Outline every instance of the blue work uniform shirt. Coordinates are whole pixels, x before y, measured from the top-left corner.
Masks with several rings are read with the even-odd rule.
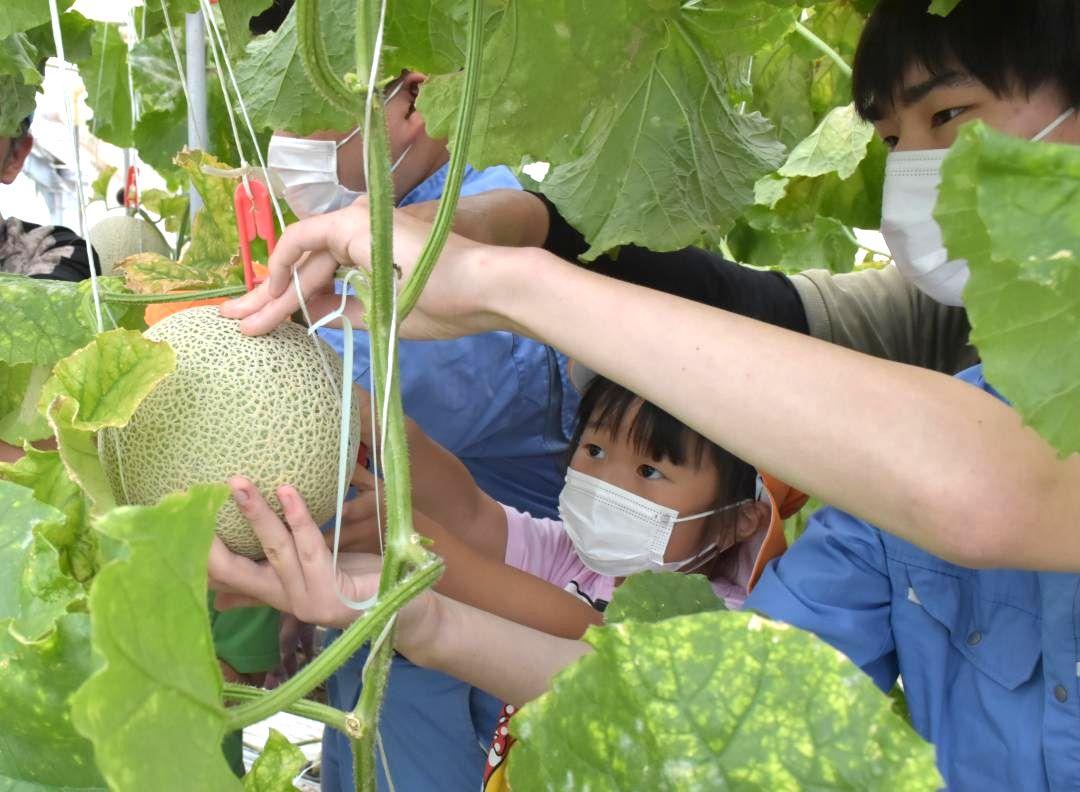
[[[914,728],[936,747],[938,767],[953,792],[997,790],[1080,790],[1080,579],[1079,575],[1002,569],[978,570],[953,565],[842,511],[826,507],[812,517],[806,532],[785,555],[769,564],[745,606],[819,635],[855,662],[886,692],[901,677]],[[976,367],[957,376],[998,397]]]
[[[536,516],[556,517],[558,496],[564,481],[567,448],[579,399],[569,379],[565,357],[546,345],[505,332],[493,332],[444,341],[401,341],[398,349],[404,411],[430,436],[462,460],[483,491],[499,501]],[[399,790],[435,790],[475,792],[482,780],[488,747],[502,706],[497,699],[450,676],[416,666],[396,654],[379,725],[394,785]],[[326,792],[345,792],[354,788],[351,751],[345,736],[328,728],[323,739],[322,789]],[[365,648],[326,682],[331,705],[351,710],[358,700]],[[511,170],[501,166],[479,171],[467,167],[460,195],[464,196],[501,188],[521,189]],[[445,188],[446,165],[407,194],[398,206],[439,198]],[[363,331],[354,332],[354,382],[369,389],[369,336]],[[343,349],[343,332],[327,328],[319,333],[340,355]],[[390,789],[380,762],[379,790]]]

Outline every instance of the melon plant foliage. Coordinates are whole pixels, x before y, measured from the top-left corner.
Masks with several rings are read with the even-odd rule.
[[[231,776],[218,747],[244,707],[226,708],[205,607],[206,553],[226,490],[213,480],[145,506],[117,505],[97,452],[98,441],[128,422],[142,400],[174,372],[174,352],[143,337],[142,307],[131,300],[179,289],[234,289],[239,283],[227,166],[253,156],[234,150],[220,86],[210,78],[210,153],[184,151],[186,104],[175,74],[169,35],[183,51],[183,14],[199,10],[198,0],[155,1],[136,11],[137,42],[125,42],[116,26],[87,19],[60,0],[67,56],[83,71],[95,135],[131,147],[168,178],[171,190],[146,197],[172,231],[187,223],[181,189],[194,185],[207,206],[191,223],[191,243],[179,258],[152,256],[127,261],[117,276],[98,279],[106,331],[98,334],[91,286],[0,275],[0,441],[15,445],[55,436],[57,450],[32,449],[0,475],[0,790],[285,790],[301,764],[296,751],[278,736],[243,781]],[[477,166],[544,159],[553,167],[540,186],[591,243],[587,258],[631,242],[666,251],[690,244],[717,246],[744,261],[792,270],[819,266],[844,271],[855,264],[854,230],[879,223],[884,150],[851,109],[849,63],[871,0],[620,0],[602,8],[587,0],[389,0],[383,76],[411,67],[431,75],[419,103],[430,127]],[[721,611],[700,579],[645,575],[619,590],[606,626],[588,634],[596,651],[558,677],[552,690],[512,721],[520,742],[510,763],[514,789],[575,788],[684,788],[937,788],[933,754],[854,665],[810,635],[748,615]],[[1027,143],[973,128],[963,133],[946,165],[938,212],[951,254],[971,260],[968,307],[990,379],[1063,455],[1080,451],[1076,252],[1080,239],[1076,213],[1080,150]],[[358,116],[324,97],[326,85],[307,71],[313,44],[299,35],[295,8],[279,31],[252,37],[246,26],[271,0],[223,0],[215,6],[247,105],[262,143],[271,130],[352,129]],[[0,135],[11,134],[31,109],[52,44],[47,2],[7,0],[0,22]],[[356,72],[356,0],[300,0],[322,20],[321,54],[339,79]],[[472,7],[481,8],[482,51],[474,123],[457,129]],[[394,604],[435,578],[437,567],[403,563],[381,592]],[[393,609],[389,605],[357,622],[367,635],[379,630]],[[343,716],[307,702],[305,712],[347,730]],[[927,12],[948,14],[957,0],[934,0]],[[141,101],[135,109],[125,88],[128,68]]]

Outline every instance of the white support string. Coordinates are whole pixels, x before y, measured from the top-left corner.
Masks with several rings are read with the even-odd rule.
[[[213,61],[226,106],[227,114],[234,141],[240,161],[241,179],[249,198],[253,198],[247,173],[247,163],[235,118],[231,96],[226,84],[222,68],[219,59],[217,47],[212,34],[209,41]],[[212,11],[207,0],[200,0],[204,20],[212,19]]]
[[[104,325],[99,287],[90,232],[86,219],[86,207],[81,160],[81,148],[77,129],[74,122],[74,111],[70,87],[66,76],[69,72],[69,65],[65,56],[58,8],[56,0],[49,0],[52,32],[57,57],[64,75],[64,103],[66,124],[73,143],[76,175],[76,192],[80,229],[80,233],[86,244],[95,317],[98,332],[104,332]]]
[[[231,60],[226,49],[216,17],[211,13],[208,19],[208,26],[217,42],[218,47],[222,54],[222,59],[236,98],[238,107],[255,151],[257,160],[267,186],[271,188],[271,181],[268,167],[259,144],[258,138],[248,112],[234,72]],[[270,198],[279,225],[283,230],[285,225],[283,212],[278,198],[273,189],[269,189]]]
[[[349,271],[344,279],[340,307],[309,327],[308,333],[313,336],[322,327],[337,319],[342,321],[344,369],[342,388],[339,448],[338,482],[332,555],[332,571],[337,578],[343,508],[345,499],[347,472],[350,461],[349,424],[351,408],[353,357],[353,332],[351,323],[345,313],[351,279],[365,277],[360,270],[354,269]],[[344,596],[340,589],[335,588],[339,600],[352,610],[366,611],[378,601],[378,594],[364,601],[353,600]],[[377,512],[379,499],[376,470],[376,496]]]
[[[231,62],[215,16],[207,0],[200,0],[203,17],[210,32],[210,47],[220,86],[225,99],[230,124],[241,165],[240,170],[242,182],[250,197],[249,169],[236,123],[236,114],[222,70],[222,62],[229,75],[236,101],[244,120],[263,175],[269,196],[279,225],[284,232],[285,226],[283,212],[272,185],[269,172],[234,73]],[[313,336],[312,341],[316,346],[324,372],[331,384],[337,384],[329,362],[326,349],[319,339]],[[310,326],[312,321],[300,284],[298,275],[294,269],[294,283],[300,309],[306,323]],[[351,381],[352,368],[345,372],[347,380]]]

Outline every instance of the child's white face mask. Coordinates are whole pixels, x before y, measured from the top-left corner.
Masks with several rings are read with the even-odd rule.
[[[560,515],[566,531],[583,563],[595,572],[615,577],[624,577],[642,571],[677,571],[697,562],[702,564],[717,552],[714,542],[693,557],[666,563],[664,558],[673,528],[678,523],[709,516],[739,507],[740,503],[680,518],[678,512],[571,468],[567,471],[566,482],[560,496]]]
[[[364,194],[341,185],[338,174],[338,151],[361,130],[357,127],[339,142],[272,135],[267,154],[267,166],[283,187],[283,197],[293,212],[301,219],[345,208]],[[396,170],[410,150],[409,145],[392,165],[391,174]],[[405,83],[401,81],[385,99],[387,105]]]
[[[890,153],[887,157],[883,198],[881,231],[897,266],[906,279],[936,301],[951,306],[961,306],[964,289],[969,277],[968,262],[962,259],[949,260],[941,229],[933,215],[941,182],[941,164],[950,149],[927,150]],[[1042,140],[1073,114],[1074,109],[1070,108],[1034,137],[1033,141]]]

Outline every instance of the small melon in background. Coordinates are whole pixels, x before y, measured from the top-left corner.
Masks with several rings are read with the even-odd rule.
[[[155,253],[170,258],[172,254],[172,249],[156,226],[142,217],[123,214],[107,216],[92,227],[89,233],[91,244],[98,256],[102,274],[109,275],[118,262],[130,256],[143,253]]]
[[[239,322],[221,317],[216,306],[191,308],[163,319],[144,333],[148,339],[168,342],[177,355],[177,370],[158,385],[137,408],[127,427],[101,432],[98,450],[118,503],[151,505],[167,493],[187,489],[196,483],[223,482],[235,474],[249,478],[280,515],[281,509],[274,490],[283,483],[295,486],[305,500],[317,525],[331,519],[335,513],[338,472],[342,362],[323,341],[310,337],[302,326],[287,322],[265,336],[250,337],[240,333]],[[255,559],[263,558],[261,545],[231,498],[218,513],[217,532],[229,549]],[[354,399],[350,418],[349,477],[357,456],[360,430],[360,405]],[[330,382],[320,358],[325,359],[336,381]]]

